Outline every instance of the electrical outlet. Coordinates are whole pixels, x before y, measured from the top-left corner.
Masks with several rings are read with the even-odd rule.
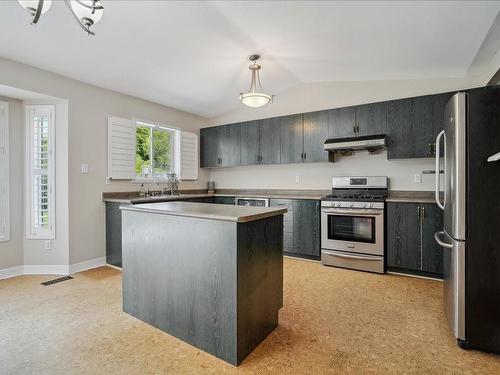
[[[51,248],[51,240],[45,240],[45,244],[44,246],[45,250],[50,250]]]
[[[421,183],[421,174],[414,174],[414,182],[417,183]]]
[[[105,182],[105,184],[111,184],[111,178],[110,177],[106,177]]]
[[[300,183],[300,178],[297,174],[297,176],[295,176],[295,183],[298,184]]]

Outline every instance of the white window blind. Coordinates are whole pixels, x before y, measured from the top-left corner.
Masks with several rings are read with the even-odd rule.
[[[55,196],[54,187],[55,175],[54,148],[55,133],[54,135],[55,107],[52,105],[41,105],[31,106],[26,106],[27,128],[27,166],[26,170],[27,202],[26,206],[27,214],[27,238],[36,239],[55,239]]]
[[[130,120],[112,116],[108,116],[108,178],[115,179],[135,179],[135,165],[136,143],[136,132],[135,123]]]
[[[179,134],[179,146],[178,148],[179,152],[178,175],[180,180],[194,180],[198,179],[198,167],[199,163],[198,150],[198,135],[193,133],[181,131]]]
[[[9,199],[10,201],[9,192],[9,111],[8,102],[0,102],[0,242],[10,241],[10,220]]]

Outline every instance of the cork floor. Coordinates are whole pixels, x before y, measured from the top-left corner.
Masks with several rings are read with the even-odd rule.
[[[121,272],[105,267],[74,275],[76,279],[46,287],[38,283],[52,278],[47,276],[23,276],[0,281],[0,374],[266,374],[376,374],[500,374],[500,356],[459,349],[449,332],[442,311],[440,282],[390,275],[378,275],[326,267],[307,261],[285,259],[284,286],[284,307],[280,312],[279,327],[237,368],[232,366],[130,316],[121,311]]]

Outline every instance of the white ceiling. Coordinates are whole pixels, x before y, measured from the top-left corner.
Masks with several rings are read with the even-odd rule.
[[[262,53],[262,84],[269,93],[278,94],[298,84],[312,82],[421,79],[463,77],[478,71],[489,62],[500,46],[488,46],[487,53],[476,56],[500,9],[500,1],[479,1],[459,2],[445,1],[385,2],[239,1],[195,2],[103,0],[104,16],[95,28],[96,37],[85,36],[62,1],[52,1],[52,7],[34,27],[29,24],[29,17],[16,1],[0,1],[0,56],[52,71],[69,77],[207,117],[213,117],[241,106],[236,96],[248,88],[250,76],[246,59],[252,53]]]

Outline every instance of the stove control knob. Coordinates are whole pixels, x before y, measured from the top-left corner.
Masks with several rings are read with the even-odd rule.
[[[366,208],[372,208],[372,203],[367,203],[366,206]]]
[[[355,207],[354,206],[353,202],[352,204],[351,202],[349,206],[351,207],[349,208],[351,208]]]
[[[365,208],[366,206],[366,204],[365,203],[361,203],[360,206],[360,208]]]

